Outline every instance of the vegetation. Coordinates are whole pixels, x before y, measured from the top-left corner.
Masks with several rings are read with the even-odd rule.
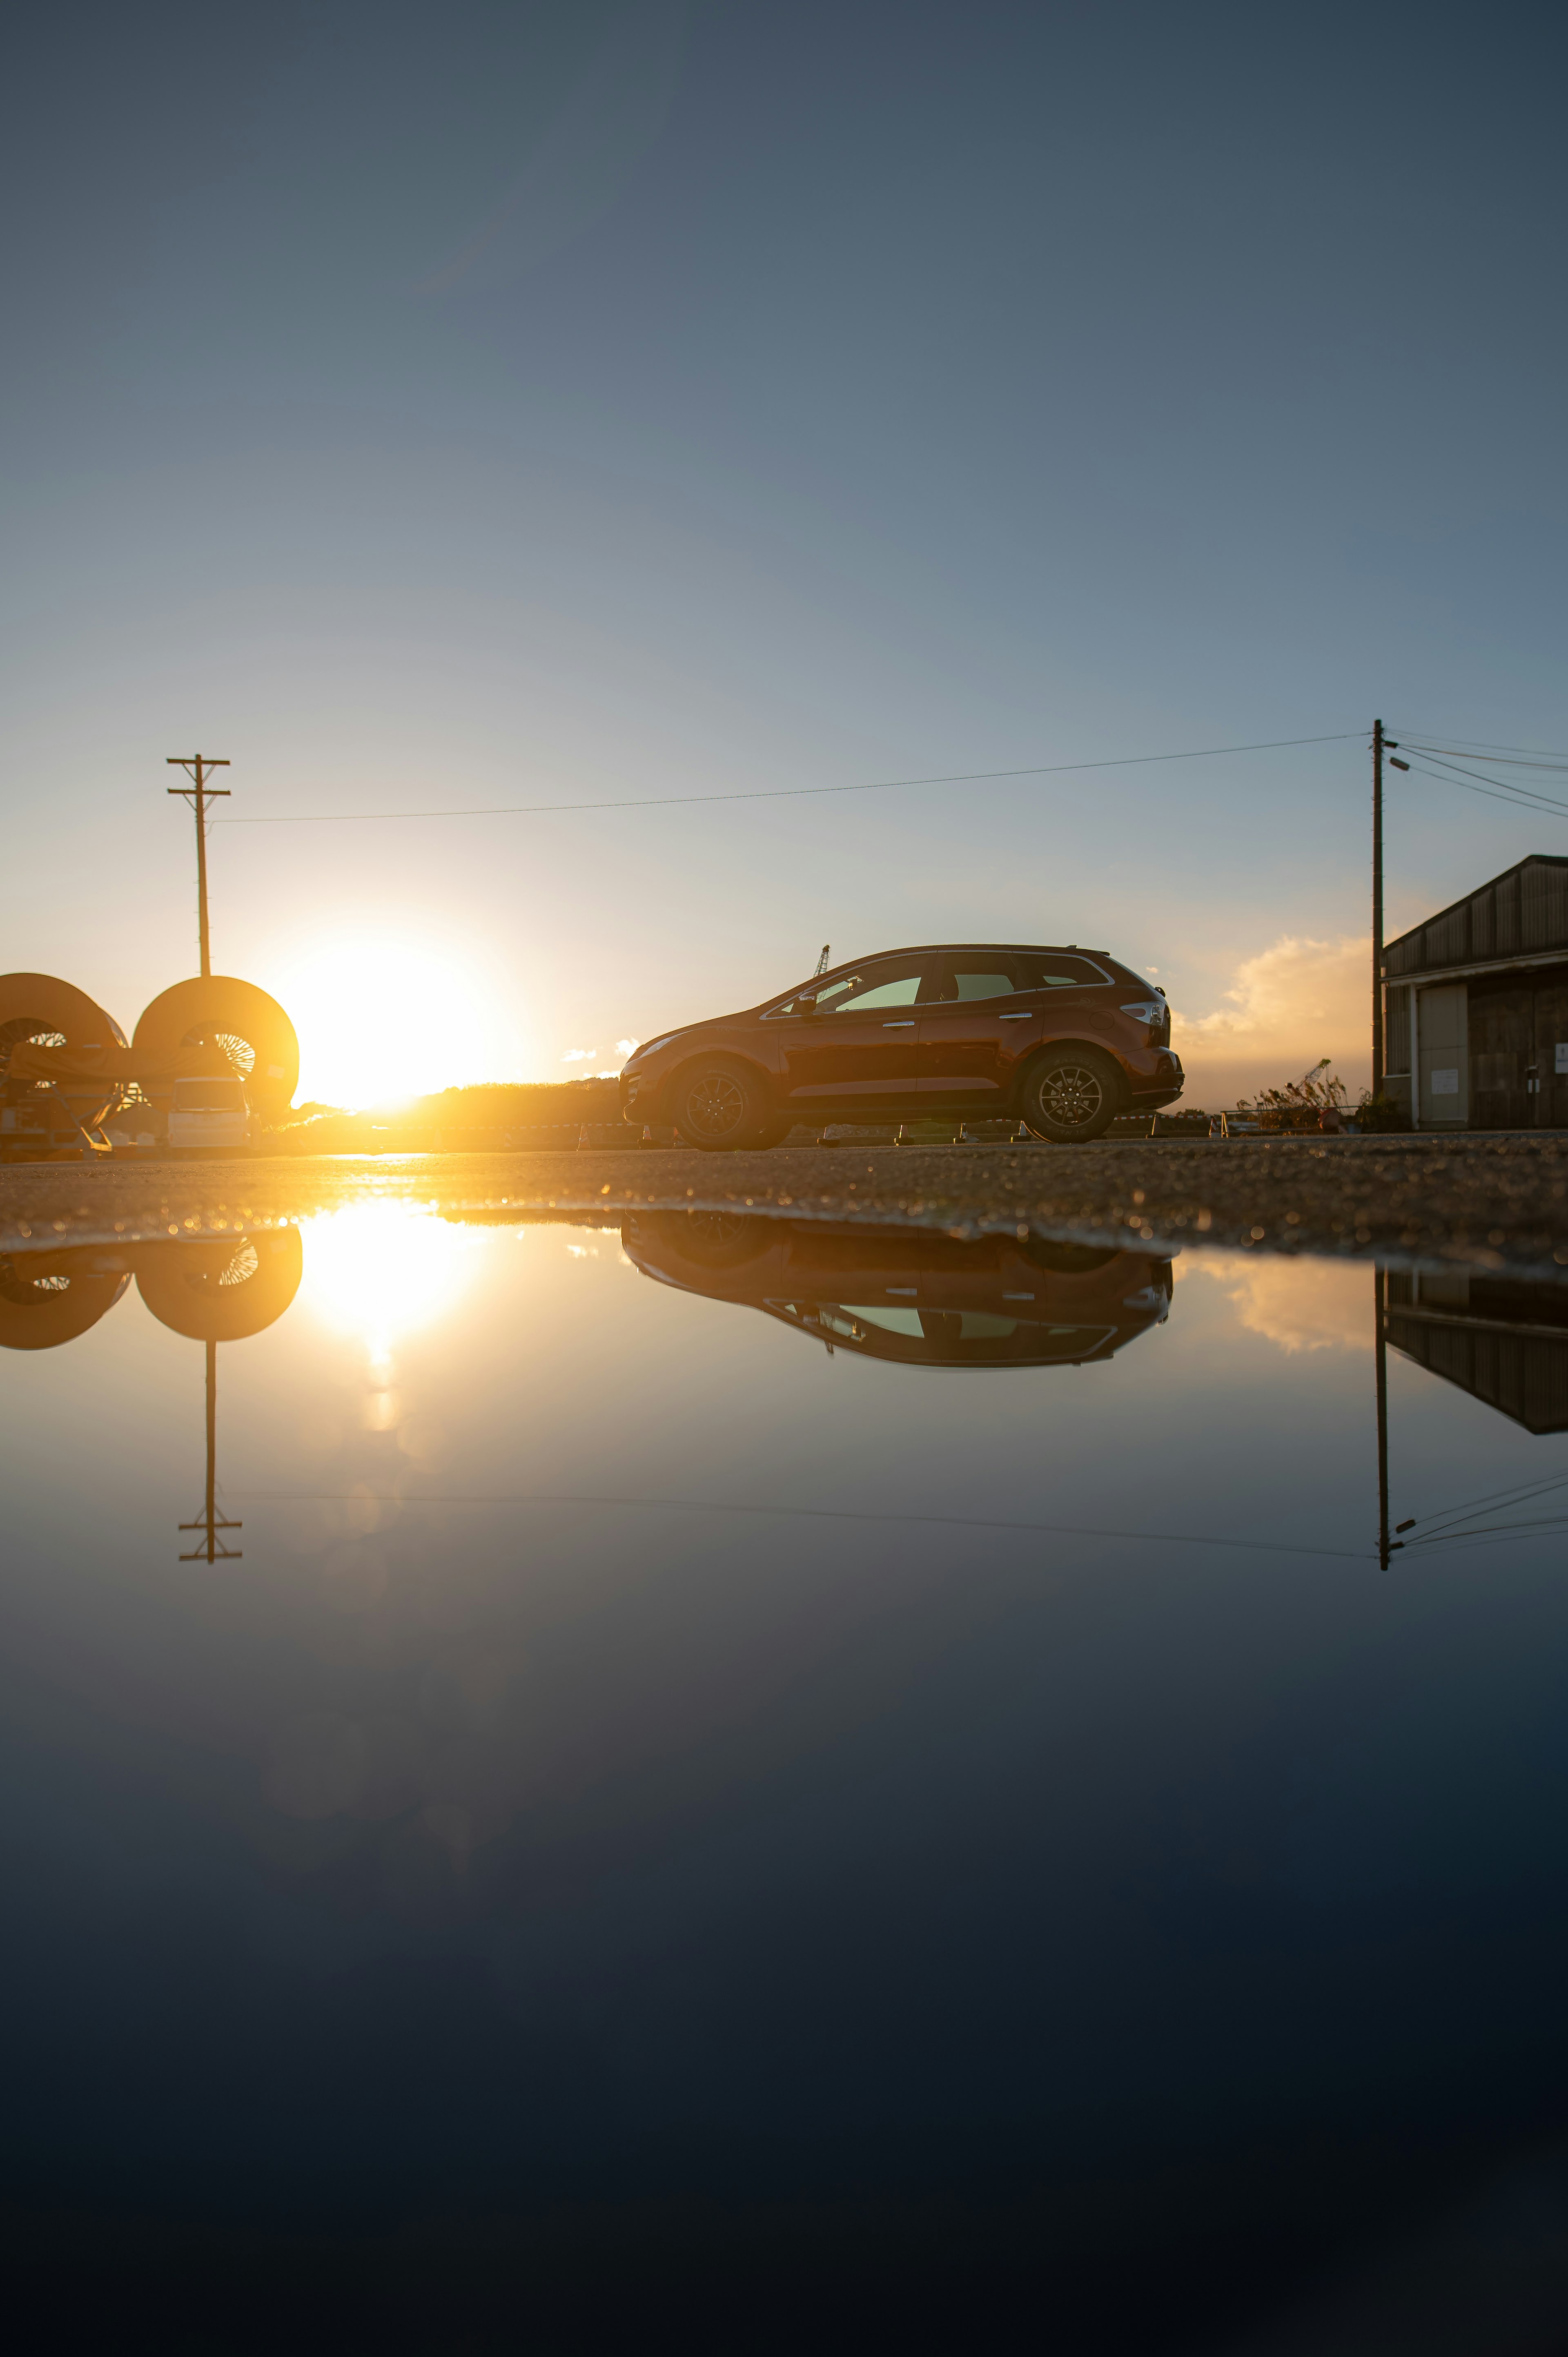
[[[1378,1133],[1403,1132],[1410,1128],[1410,1120],[1406,1107],[1398,1100],[1384,1094],[1374,1096],[1368,1091],[1363,1092],[1357,1109],[1357,1118],[1362,1130]]]
[[[1299,1079],[1288,1082],[1282,1087],[1261,1091],[1253,1101],[1239,1100],[1238,1111],[1253,1113],[1267,1126],[1271,1115],[1278,1117],[1276,1126],[1314,1125],[1325,1111],[1343,1112],[1348,1103],[1348,1090],[1338,1076],[1327,1072],[1333,1059],[1326,1056]]]
[[[446,1090],[394,1109],[352,1113],[317,1103],[303,1105],[270,1134],[272,1146],[291,1152],[322,1154],[381,1151],[491,1150],[502,1148],[521,1132],[615,1124],[620,1119],[618,1080],[587,1079],[556,1083],[480,1084]]]

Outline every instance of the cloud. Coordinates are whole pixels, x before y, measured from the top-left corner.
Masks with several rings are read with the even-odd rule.
[[[639,1042],[635,1039],[620,1039],[616,1043],[616,1051],[623,1060],[634,1052]]]
[[[1367,1014],[1370,948],[1369,940],[1343,937],[1332,942],[1286,935],[1236,969],[1236,980],[1224,995],[1229,1004],[1205,1017],[1187,1021],[1189,1030],[1207,1039],[1316,1038],[1318,1030],[1330,1029],[1347,1038]]]
[[[1366,1352],[1373,1348],[1373,1290],[1368,1265],[1205,1254],[1189,1262],[1184,1275],[1197,1275],[1223,1285],[1243,1328],[1266,1338],[1289,1356],[1323,1351]]]
[[[1238,966],[1219,1006],[1204,1016],[1176,1015],[1175,1042],[1187,1072],[1187,1103],[1233,1103],[1237,1094],[1284,1082],[1327,1055],[1354,1098],[1369,1076],[1369,939],[1343,936],[1328,941],[1286,934]]]
[[[589,1060],[599,1052],[596,1048],[574,1048],[563,1052],[560,1060],[570,1063]]]

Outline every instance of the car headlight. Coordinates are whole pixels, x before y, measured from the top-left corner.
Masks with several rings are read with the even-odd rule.
[[[629,1071],[645,1059],[680,1035],[678,1031],[660,1036],[650,1040],[641,1043],[629,1059],[623,1070]]]

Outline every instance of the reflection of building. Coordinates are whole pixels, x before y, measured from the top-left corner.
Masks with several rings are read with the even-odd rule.
[[[206,1480],[203,1514],[180,1529],[202,1533],[201,1542],[185,1559],[212,1562],[233,1555],[219,1534],[241,1526],[222,1515],[216,1504],[217,1346],[256,1334],[275,1322],[295,1298],[303,1271],[303,1246],[299,1229],[290,1226],[261,1232],[113,1247],[80,1246],[0,1257],[0,1348],[47,1349],[74,1339],[98,1321],[121,1297],[134,1271],[141,1297],[155,1318],[172,1330],[206,1344]]]
[[[1568,1430],[1568,1287],[1475,1273],[1417,1275],[1390,1272],[1386,1277],[1388,1341],[1415,1362],[1465,1390],[1537,1435]]]
[[[624,1249],[642,1272],[666,1284],[757,1309],[834,1349],[908,1365],[950,1369],[1096,1363],[1166,1317],[1171,1293],[1170,1263],[1137,1254],[1002,1235],[961,1242],[932,1231],[788,1221],[746,1214],[660,1211],[629,1216],[622,1229]]]
[[[1530,856],[1387,946],[1384,955],[1387,1089],[1423,1128],[1568,1128],[1568,857]]]

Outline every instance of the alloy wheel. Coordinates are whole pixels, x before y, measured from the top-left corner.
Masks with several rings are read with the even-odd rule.
[[[1051,1069],[1039,1092],[1042,1107],[1053,1121],[1067,1128],[1079,1128],[1094,1118],[1103,1103],[1103,1088],[1101,1079],[1090,1068],[1064,1064]]]
[[[744,1120],[747,1108],[746,1092],[737,1080],[723,1071],[703,1074],[690,1086],[681,1125],[690,1126],[698,1136],[717,1141],[734,1135]]]

